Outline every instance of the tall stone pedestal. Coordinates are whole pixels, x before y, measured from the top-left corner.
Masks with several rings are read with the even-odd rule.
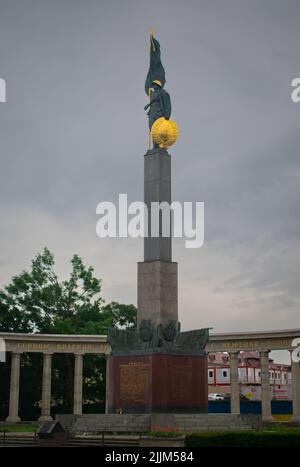
[[[173,262],[155,261],[151,261],[138,263],[138,324],[145,320],[151,320],[155,326],[169,321],[167,320],[178,320],[178,306],[177,263]]]
[[[144,239],[144,261],[138,264],[138,302],[137,329],[109,329],[108,340],[112,349],[108,364],[109,383],[108,412],[115,413],[121,410],[126,413],[156,413],[158,418],[168,413],[189,412],[206,412],[208,401],[207,370],[207,358],[205,350],[209,335],[207,328],[181,332],[178,320],[178,292],[177,263],[172,261],[172,232],[171,211],[162,207],[171,204],[171,157],[165,149],[155,148],[146,152],[144,159],[144,200],[148,209],[148,235]],[[153,204],[160,209],[158,215],[152,212]]]
[[[162,413],[195,412],[200,413],[207,412],[208,397],[207,374],[207,357],[203,355],[177,355],[165,353],[148,353],[143,355],[121,356],[109,356],[109,373],[110,383],[109,405],[108,409],[110,413],[117,413],[121,408],[124,413]]]
[[[148,209],[148,235],[144,239],[144,261],[154,261],[159,260],[167,262],[172,262],[172,242],[171,229],[169,236],[162,236],[162,219],[161,217],[158,224],[155,228],[152,224],[151,207],[152,203],[166,203],[171,204],[171,157],[166,149],[156,148],[147,152],[144,157],[144,201]],[[171,216],[168,212],[168,222],[171,228]],[[157,236],[153,235],[154,232]]]

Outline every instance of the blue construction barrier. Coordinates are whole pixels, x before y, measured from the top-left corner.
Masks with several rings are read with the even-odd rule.
[[[284,414],[292,414],[292,401],[284,400],[281,401],[277,400],[273,400],[271,403],[272,414],[276,415],[277,414],[283,415]],[[240,412],[244,414],[261,414],[261,401],[240,401]],[[208,413],[230,413],[230,400],[224,401],[209,401],[208,406]]]

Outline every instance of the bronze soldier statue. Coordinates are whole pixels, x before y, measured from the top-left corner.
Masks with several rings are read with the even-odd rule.
[[[149,128],[150,132],[154,123],[157,119],[162,117],[169,121],[171,113],[171,101],[170,96],[164,88],[165,82],[165,71],[161,61],[160,44],[153,36],[153,32],[151,29],[150,34],[150,64],[145,83],[145,91],[149,98],[149,102],[143,109],[148,110],[147,114],[149,118]],[[158,146],[154,141],[154,147],[158,147]]]
[[[169,120],[171,113],[171,101],[169,93],[162,87],[162,83],[158,80],[154,80],[152,84],[152,92],[150,92],[150,102],[145,106],[145,110],[149,109],[147,114],[149,118],[149,129],[151,130],[153,124],[158,118],[163,117],[167,120]]]

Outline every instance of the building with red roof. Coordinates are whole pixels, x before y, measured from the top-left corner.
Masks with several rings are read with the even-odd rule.
[[[238,369],[239,375],[240,393],[252,400],[260,400],[261,374],[259,352],[253,351],[245,351],[239,353],[239,364]],[[230,395],[230,371],[229,356],[227,353],[217,352],[208,354],[208,376],[209,394],[215,393],[225,395]],[[269,358],[269,367],[270,383],[272,391],[272,398],[279,400],[291,400],[291,366],[286,364],[275,363],[273,359]]]

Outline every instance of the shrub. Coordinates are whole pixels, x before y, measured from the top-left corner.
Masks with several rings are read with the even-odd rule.
[[[195,433],[186,435],[186,446],[189,447],[300,447],[300,433],[292,432],[267,432],[262,431],[260,432],[241,432]]]

